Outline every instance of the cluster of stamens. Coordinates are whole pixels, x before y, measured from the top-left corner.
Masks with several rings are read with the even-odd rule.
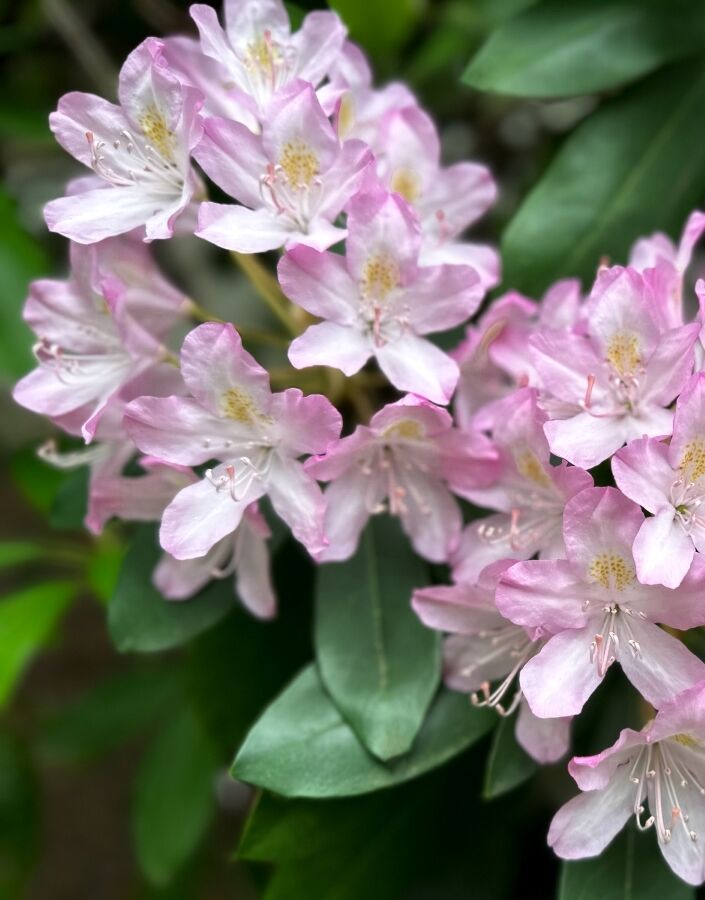
[[[470,678],[476,670],[499,658],[506,658],[508,663],[508,673],[493,690],[490,682],[486,681],[482,684],[479,692],[473,692],[470,697],[471,703],[476,706],[493,708],[501,716],[509,716],[515,711],[521,699],[522,693],[520,688],[516,689],[508,704],[504,701],[512,688],[519,673],[528,660],[540,650],[540,642],[530,640],[522,628],[510,625],[478,633],[478,637],[487,641],[487,653],[474,658],[472,664],[462,669],[460,675]]]

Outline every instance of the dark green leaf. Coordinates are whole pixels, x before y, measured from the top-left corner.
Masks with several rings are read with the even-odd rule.
[[[147,751],[142,761],[137,779],[133,817],[133,830],[139,864],[148,879],[156,885],[166,885],[193,853],[211,821],[215,807],[214,781],[217,767],[217,757],[211,744],[191,709],[187,707],[174,716]]]
[[[576,862],[563,863],[557,900],[660,900],[695,900],[695,890],[682,882],[669,869],[658,851],[655,833],[639,834],[630,825],[599,857]]]
[[[315,798],[356,795],[401,783],[433,769],[479,740],[491,727],[495,720],[491,713],[473,708],[461,694],[442,691],[434,702],[411,751],[392,763],[383,764],[368,753],[345,722],[323,688],[315,666],[308,666],[268,708],[249,733],[234,763],[233,773],[235,777],[286,796]]]
[[[49,514],[59,487],[66,475],[42,460],[37,456],[36,447],[21,450],[12,459],[10,467],[13,481],[26,499],[33,507],[45,515]]]
[[[493,799],[511,790],[531,777],[538,768],[537,763],[519,746],[514,735],[515,717],[501,719],[494,733],[492,745],[487,760],[483,792],[484,799]]]
[[[23,374],[31,368],[31,353],[32,335],[22,320],[21,309],[27,294],[28,282],[47,270],[48,263],[40,246],[19,226],[13,201],[0,189],[0,282],[2,286],[2,302],[0,306],[0,378],[8,382]]]
[[[372,13],[369,6],[356,0],[330,0],[329,7],[339,13],[348,28],[353,39],[360,42],[366,50],[374,55],[383,55],[398,49],[409,37],[418,19],[422,7],[414,0],[387,0],[383,3],[376,4]]]
[[[234,604],[233,585],[230,579],[214,581],[193,598],[183,601],[166,601],[152,584],[152,573],[160,556],[154,527],[146,526],[138,528],[122,567],[116,590],[109,607],[108,622],[111,636],[118,650],[123,651],[153,652],[179,646],[207,629],[224,617]]]
[[[90,472],[87,466],[70,472],[64,477],[58,487],[51,510],[49,520],[52,528],[60,530],[75,530],[82,529],[87,509]]]
[[[601,257],[606,254],[616,261],[625,261],[630,244],[639,236],[657,229],[678,234],[689,211],[701,202],[705,188],[705,115],[705,67],[688,63],[658,75],[603,106],[578,127],[567,141],[510,223],[502,242],[506,284],[530,294],[539,294],[554,280],[567,274],[592,279]]]
[[[397,521],[387,517],[376,516],[369,521],[356,556],[346,562],[321,566],[316,595],[315,640],[319,669],[323,683],[352,729],[369,750],[382,759],[389,759],[405,752],[410,748],[439,682],[440,670],[440,645],[437,633],[423,626],[412,610],[410,601],[413,590],[426,584],[429,579],[427,567],[413,552]]]
[[[24,896],[23,882],[28,874],[37,849],[39,833],[38,796],[36,780],[26,748],[8,733],[0,733],[0,897],[10,899]]]
[[[462,77],[465,82],[475,88],[524,97],[562,97],[591,93],[615,87],[643,76],[670,62],[702,49],[705,44],[705,6],[684,0],[572,0],[547,0],[511,19],[494,32],[472,60]]]
[[[47,717],[38,735],[38,743],[43,755],[52,762],[69,763],[82,762],[102,755],[154,723],[161,717],[172,714],[179,699],[183,697],[181,680],[174,671],[146,669],[127,672],[113,677],[92,688],[77,700]]]
[[[17,681],[33,656],[50,637],[60,617],[78,592],[75,584],[63,581],[52,581],[20,590],[0,600],[0,707],[6,703]]]

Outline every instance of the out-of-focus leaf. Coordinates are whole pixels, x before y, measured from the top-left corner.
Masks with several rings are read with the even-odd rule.
[[[695,889],[685,884],[670,871],[657,849],[656,836],[652,833],[639,835],[631,825],[597,858],[563,863],[558,893],[558,900],[660,900],[695,900]]]
[[[162,717],[173,714],[179,699],[183,700],[183,683],[177,672],[163,669],[145,669],[132,671],[115,676],[90,689],[80,698],[48,716],[39,730],[38,746],[43,756],[53,763],[69,763],[84,762],[108,752],[134,735],[152,725]]]
[[[43,554],[42,548],[40,545],[25,541],[2,541],[0,544],[0,568],[6,568],[14,566],[18,566],[41,558]]]
[[[26,499],[33,507],[46,515],[50,513],[58,488],[66,475],[49,465],[37,456],[36,449],[32,448],[23,450],[15,455],[11,460],[10,467],[13,481]]]
[[[160,556],[154,527],[144,526],[137,529],[122,566],[115,593],[109,605],[108,622],[112,640],[119,651],[153,652],[179,646],[207,629],[224,617],[234,604],[233,585],[230,579],[214,581],[193,598],[183,601],[166,601],[152,584],[152,573]]]
[[[463,76],[465,82],[475,88],[524,97],[563,97],[596,92],[624,84],[654,71],[662,65],[696,52],[705,46],[705,6],[685,0],[570,0],[547,0],[511,19],[492,34],[470,63]]]
[[[87,509],[90,472],[89,467],[82,467],[66,474],[59,484],[50,512],[49,521],[52,528],[59,530],[77,530],[82,528]]]
[[[32,335],[21,319],[22,304],[27,295],[28,281],[38,277],[48,269],[48,262],[40,245],[22,230],[17,220],[14,204],[4,191],[0,190],[0,282],[2,286],[2,302],[0,306],[0,380],[10,383],[31,368],[31,353]]]
[[[352,38],[362,44],[368,52],[375,56],[382,56],[398,49],[408,39],[416,24],[423,9],[421,0],[386,0],[382,3],[375,3],[372,9],[369,0],[330,0],[329,7],[338,12],[348,28]]]
[[[133,831],[138,861],[146,877],[157,886],[170,882],[194,851],[208,827],[215,809],[214,781],[217,767],[217,756],[211,743],[191,709],[186,707],[173,717],[148,749],[142,761],[136,783],[133,817]]]
[[[49,638],[60,617],[76,595],[76,584],[63,581],[48,581],[16,592],[0,600],[0,707],[5,704],[18,680],[33,656]]]
[[[389,517],[376,516],[371,519],[362,536],[359,549],[353,558],[345,562],[324,565],[319,569],[316,597],[315,640],[318,665],[323,683],[353,731],[369,750],[381,759],[389,759],[408,751],[422,723],[425,713],[438,686],[440,674],[440,646],[437,633],[425,627],[412,610],[410,601],[413,590],[426,584],[429,579],[427,567],[413,552],[397,521]]]
[[[102,602],[107,604],[115,592],[125,556],[125,548],[121,542],[115,540],[108,534],[104,534],[94,547],[94,551],[89,558],[86,575],[89,583],[97,598]]]
[[[515,717],[501,719],[494,733],[492,745],[487,759],[483,789],[485,799],[493,799],[513,789],[531,777],[538,768],[537,763],[519,746],[514,735]]]
[[[9,899],[24,896],[23,884],[28,874],[36,852],[38,841],[38,794],[35,776],[26,749],[15,739],[5,732],[0,735],[0,897]]]
[[[502,241],[505,282],[531,295],[538,295],[553,281],[567,274],[591,279],[601,257],[606,254],[616,261],[625,260],[630,245],[637,237],[657,229],[678,234],[689,211],[702,201],[705,190],[705,115],[705,66],[689,63],[661,73],[602,106],[572,133],[508,226]]]
[[[437,799],[429,783],[420,783],[365,797],[334,801],[285,800],[267,795],[261,796],[249,819],[239,852],[241,858],[276,862],[277,867],[264,895],[265,900],[357,900],[363,896],[372,900],[392,900],[406,889],[423,858],[430,830],[436,827],[430,809]]]
[[[234,777],[286,796],[318,798],[361,794],[407,781],[442,764],[480,739],[493,726],[494,718],[488,711],[473,709],[465,697],[443,690],[434,702],[411,751],[393,762],[384,764],[369,754],[358,740],[324,690],[314,665],[306,668],[282,694],[270,705],[249,733],[236,759],[232,770]]]

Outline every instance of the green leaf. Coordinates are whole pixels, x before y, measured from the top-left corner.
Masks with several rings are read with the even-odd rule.
[[[472,708],[464,696],[443,690],[436,699],[410,753],[388,764],[378,761],[365,750],[323,688],[315,666],[311,665],[270,705],[249,733],[235,761],[232,772],[235,777],[286,796],[318,798],[361,794],[404,782],[433,769],[478,741],[491,727],[495,720],[489,712]]]
[[[0,860],[0,898],[19,898],[25,896],[24,882],[30,872],[39,842],[39,828],[38,789],[28,750],[16,738],[3,731],[0,735]]]
[[[78,530],[83,528],[88,502],[90,472],[89,467],[85,466],[73,471],[68,472],[61,481],[56,492],[50,512],[49,521],[52,528],[59,530]]]
[[[412,610],[410,601],[413,590],[429,582],[427,566],[414,554],[397,521],[388,517],[375,516],[369,521],[356,556],[345,562],[321,566],[316,595],[315,641],[318,666],[323,683],[346,720],[358,737],[372,753],[384,760],[400,755],[410,748],[438,685],[440,674],[440,644],[437,633],[423,626]]]
[[[163,886],[169,883],[195,850],[209,825],[215,809],[214,781],[218,762],[213,747],[191,709],[187,707],[174,716],[148,749],[141,763],[137,778],[133,814],[133,831],[138,861],[143,872],[152,883]]]
[[[286,800],[266,795],[260,797],[248,820],[238,853],[239,858],[275,862],[277,866],[264,896],[267,900],[356,900],[361,897],[371,900],[390,900],[401,895],[424,859],[430,829],[435,828],[432,807],[439,799],[433,785],[423,782],[364,797],[322,801]]]
[[[616,261],[625,260],[631,243],[639,236],[657,229],[679,234],[688,213],[700,202],[705,191],[705,115],[705,67],[688,63],[658,75],[604,105],[579,126],[566,141],[536,187],[531,192],[504,232],[502,250],[506,284],[530,294],[538,295],[555,279],[569,275],[587,278],[591,282],[601,257],[606,254]]]
[[[0,708],[7,702],[15,685],[33,656],[50,637],[59,619],[76,595],[77,589],[75,584],[63,581],[51,581],[18,591],[0,600]]]
[[[485,799],[493,799],[513,789],[531,777],[538,768],[538,764],[520,747],[516,740],[514,733],[516,717],[506,717],[501,719],[494,733],[492,744],[486,765],[483,792]]]
[[[662,900],[695,900],[695,889],[685,884],[670,871],[657,848],[656,836],[652,833],[639,834],[630,826],[597,858],[562,864],[558,900]]]
[[[183,601],[166,601],[152,584],[152,573],[160,556],[154,527],[144,526],[137,529],[134,538],[123,563],[115,593],[109,605],[108,620],[110,634],[117,649],[121,651],[153,652],[179,646],[206,630],[224,617],[234,604],[233,585],[230,579],[214,581],[193,598]]]
[[[146,669],[130,671],[103,681],[60,710],[49,715],[42,724],[36,741],[44,758],[53,763],[71,763],[84,762],[100,756],[151,725],[161,717],[172,714],[178,701],[183,699],[183,686],[178,674],[169,670]]]
[[[16,566],[42,558],[43,552],[41,546],[27,541],[2,541],[0,544],[0,568],[5,568]]]
[[[29,504],[43,514],[48,515],[52,507],[56,493],[65,476],[64,473],[46,463],[37,456],[36,447],[23,449],[12,457],[10,468],[13,481]]]
[[[2,286],[2,302],[0,306],[0,379],[8,383],[29,370],[32,362],[31,350],[32,338],[31,333],[22,320],[21,309],[27,294],[28,282],[44,273],[48,267],[48,262],[40,245],[23,230],[18,221],[14,204],[7,194],[0,189],[0,282]]]
[[[474,88],[523,97],[563,97],[591,93],[615,87],[640,78],[664,65],[702,49],[705,44],[705,6],[685,0],[608,0],[548,0],[523,12],[494,31],[470,63],[463,76],[463,81]]]
[[[409,37],[414,28],[422,10],[422,5],[416,0],[387,0],[383,3],[376,3],[372,12],[369,5],[359,0],[330,0],[329,7],[338,12],[349,30],[351,37],[362,44],[369,53],[380,57],[398,49]]]

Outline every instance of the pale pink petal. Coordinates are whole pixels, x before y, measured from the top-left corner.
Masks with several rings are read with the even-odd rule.
[[[380,256],[392,259],[398,267],[402,286],[414,280],[417,274],[416,264],[420,245],[420,230],[418,222],[409,205],[399,195],[387,193],[379,188],[354,196],[348,207],[346,257],[349,272],[356,281],[360,281],[364,276],[366,266],[369,260]]]
[[[88,244],[130,231],[143,224],[158,211],[154,197],[139,187],[111,187],[107,186],[51,201],[44,208],[44,216],[48,229],[83,244]],[[172,198],[166,198],[170,204]]]
[[[673,434],[668,452],[671,465],[674,469],[681,467],[684,455],[693,443],[701,440],[705,432],[705,373],[699,373],[691,378],[678,399],[673,424]],[[688,472],[689,477],[693,476]]]
[[[644,520],[643,514],[639,507],[621,494],[616,488],[588,488],[574,496],[566,505],[564,513],[564,536],[568,559],[577,564],[584,571],[589,568],[596,556],[606,552],[615,553],[630,563],[633,542]]]
[[[199,465],[224,454],[233,444],[232,421],[217,418],[192,399],[173,396],[166,398],[143,397],[131,402],[126,409],[124,421],[125,430],[143,453],[158,457],[168,462],[186,465]]]
[[[564,717],[551,719],[539,718],[532,713],[525,700],[520,704],[515,731],[517,742],[532,758],[541,764],[555,763],[567,753],[570,745],[570,729],[572,718]]]
[[[542,331],[533,335],[529,342],[529,351],[531,358],[541,380],[542,387],[559,399],[574,404],[579,402],[585,397],[588,375],[596,375],[603,370],[603,364],[596,354],[591,342],[585,337],[560,331]]]
[[[355,322],[359,303],[359,290],[347,271],[344,258],[338,254],[318,251],[305,245],[296,245],[285,253],[278,265],[278,279],[286,296],[311,314],[341,324],[351,324]]]
[[[412,598],[412,607],[423,623],[428,627],[436,630],[466,635],[476,634],[494,629],[506,623],[491,602],[491,593],[479,587],[437,585],[414,591]]]
[[[616,772],[634,755],[633,750],[644,746],[646,742],[646,733],[627,728],[622,730],[616,742],[608,748],[593,756],[575,757],[569,762],[568,770],[582,791],[600,790],[608,786]]]
[[[343,144],[337,156],[325,174],[325,185],[318,209],[318,215],[334,221],[346,205],[365,185],[374,172],[374,158],[367,144],[359,140],[347,140]]]
[[[581,412],[571,418],[565,419],[554,419],[545,423],[544,428],[552,453],[567,460],[577,466],[587,469],[591,468],[608,458],[623,445],[630,435],[623,417],[605,417],[593,416],[586,412]]]
[[[565,560],[532,560],[524,562],[517,562],[504,573],[497,587],[496,598],[497,607],[504,616],[519,625],[530,628],[538,628],[547,633],[555,633],[565,629],[579,629],[587,622],[583,603],[588,592],[586,585],[573,564]]]
[[[178,560],[166,552],[162,555],[153,573],[152,580],[156,588],[169,600],[183,600],[192,597],[210,582],[232,552],[233,537],[228,535],[210,549],[206,555],[192,559]]]
[[[337,441],[329,447],[324,455],[309,458],[305,465],[307,470],[316,478],[323,481],[329,481],[338,478],[350,469],[356,466],[358,461],[362,460],[364,454],[376,441],[372,430],[367,426],[358,425],[353,433]]]
[[[563,631],[552,637],[539,653],[527,662],[520,674],[521,688],[533,713],[542,718],[552,718],[572,716],[580,713],[584,705],[601,681],[596,666],[590,661],[590,645],[594,636],[594,629],[589,625],[580,629]]]
[[[515,560],[530,559],[539,549],[532,543],[523,544],[519,547],[512,546],[512,537],[510,529],[511,517],[501,512],[470,523],[464,531],[458,548],[452,560],[454,581],[470,585],[475,583],[483,569],[489,565],[500,560]]]
[[[499,284],[501,275],[501,264],[499,255],[494,247],[487,245],[452,241],[440,243],[436,243],[432,240],[423,240],[419,260],[420,265],[425,266],[449,264],[469,266],[475,269],[485,290],[489,290]]]
[[[657,513],[666,506],[671,506],[670,493],[675,474],[669,462],[669,450],[668,445],[652,438],[641,438],[630,442],[612,458],[612,470],[617,486],[628,497],[652,513]]]
[[[92,152],[87,133],[93,134],[93,141],[111,142],[130,126],[126,117],[120,107],[98,96],[80,92],[71,92],[63,96],[58,103],[57,111],[49,115],[49,125],[58,143],[69,153],[86,166],[92,166]]]
[[[476,163],[460,162],[436,173],[418,204],[420,213],[424,219],[425,231],[428,222],[444,236],[453,237],[459,234],[480,217],[495,202],[497,194],[496,184],[488,168]]]
[[[590,299],[589,331],[602,358],[608,359],[611,343],[616,335],[627,333],[638,341],[638,353],[643,362],[650,357],[659,342],[659,328],[642,275],[632,268],[615,267],[598,274]]]
[[[638,580],[647,585],[663,585],[669,588],[678,588],[690,567],[695,550],[692,540],[685,532],[681,522],[675,518],[676,512],[673,506],[662,509],[657,515],[645,520],[634,542],[633,550]]]
[[[462,323],[476,312],[484,294],[484,288],[475,270],[465,266],[454,265],[428,267],[420,269],[416,278],[404,294],[404,304],[408,309],[409,322],[416,333],[421,334],[446,330]]]
[[[233,430],[239,428],[246,432],[257,426],[263,416],[268,413],[271,397],[268,374],[243,347],[240,336],[231,323],[208,322],[195,328],[184,339],[181,354],[181,374],[192,395],[207,409],[217,416],[230,416]],[[245,405],[244,411],[239,419],[232,416],[228,402],[232,390],[237,390]]]
[[[285,218],[278,217],[265,208],[251,210],[245,207],[204,201],[199,208],[198,225],[195,235],[224,249],[244,253],[258,253],[282,247],[292,235],[293,227]]]
[[[237,593],[245,606],[257,617],[270,620],[276,613],[277,604],[271,577],[269,554],[266,540],[250,524],[246,513],[235,536],[236,580]]]
[[[414,548],[419,555],[432,562],[445,562],[456,549],[461,536],[462,518],[458,504],[443,482],[425,474],[419,470],[400,480],[405,489],[400,516],[404,530],[408,535]]]
[[[314,11],[305,17],[298,32],[292,38],[292,45],[296,48],[298,60],[297,76],[317,86],[326,75],[341,51],[346,37],[346,28],[335,13],[324,11]]]
[[[628,646],[620,646],[619,661],[626,676],[647,701],[657,708],[684,690],[705,679],[705,663],[688,650],[682,642],[651,622],[641,620],[630,622],[633,639],[638,643],[638,651],[632,652]]]
[[[235,53],[226,33],[219,23],[216,11],[210,6],[203,4],[195,4],[190,7],[189,12],[198,29],[203,53],[207,56],[221,63],[228,70],[231,75],[240,75],[239,82],[243,81],[243,66]],[[239,4],[244,10],[245,4]]]
[[[649,621],[662,623],[674,628],[685,630],[705,624],[705,558],[700,554],[694,554],[690,567],[677,589],[673,589],[656,585],[642,585],[634,586],[630,602],[637,609],[645,613]]]
[[[319,172],[324,173],[330,168],[340,151],[339,143],[330,123],[320,105],[312,85],[302,80],[292,82],[275,94],[268,109],[268,115],[263,125],[262,144],[265,153],[270,161],[275,165],[279,163],[287,146],[303,144],[309,150],[315,154]]]
[[[692,374],[694,365],[694,347],[700,331],[700,323],[693,323],[672,330],[663,335],[655,351],[648,361],[642,387],[642,394],[643,401],[663,406],[669,405],[676,397]]]
[[[263,493],[257,480],[253,478],[253,492],[241,501],[235,501],[228,490],[217,490],[208,478],[204,479],[180,491],[164,512],[160,532],[160,543],[165,550],[177,559],[181,560],[204,556],[215,544],[238,527],[246,506],[255,499]],[[215,479],[222,473],[223,466],[213,470]]]
[[[374,507],[385,497],[385,488],[374,475],[366,476],[360,471],[353,468],[350,472],[339,476],[330,484],[325,493],[326,511],[324,522],[324,530],[327,546],[318,559],[322,562],[330,562],[348,559],[353,555],[358,545],[360,535]]]
[[[256,208],[263,205],[260,180],[266,171],[268,162],[261,145],[261,139],[243,125],[224,118],[212,117],[205,120],[203,138],[195,149],[193,155],[210,179],[230,195],[246,206]]]
[[[318,394],[304,395],[298,388],[291,388],[272,396],[271,415],[276,420],[278,431],[289,449],[297,454],[313,454],[325,452],[329,445],[339,438],[342,425],[342,416],[325,396]]]
[[[289,348],[288,355],[291,364],[298,369],[321,365],[337,368],[347,376],[353,375],[361,369],[370,357],[373,349],[371,340],[353,326],[340,325],[333,322],[323,322],[308,327],[304,333],[293,340]]]
[[[247,3],[242,0],[225,0],[224,9],[226,28],[228,35],[233,42],[244,40],[246,42],[259,37],[267,30],[271,31],[278,37],[285,37],[289,35],[290,29],[289,17],[284,4],[281,0],[259,0],[255,3]]]
[[[459,372],[457,364],[446,354],[430,342],[413,334],[408,333],[395,341],[374,349],[379,366],[393,385],[400,390],[411,392],[443,405],[449,402],[458,380]]]
[[[633,813],[634,797],[634,786],[624,772],[622,777],[616,778],[606,789],[581,794],[567,802],[554,816],[549,829],[548,842],[558,856],[564,859],[577,859],[598,856],[620,831]]]
[[[268,493],[274,509],[290,528],[295,538],[301,542],[314,558],[325,549],[323,526],[326,504],[319,485],[304,470],[300,462],[273,451],[268,478]]]
[[[486,636],[453,634],[443,641],[443,681],[452,690],[467,693],[479,692],[489,683],[507,677],[514,664],[514,659],[509,652],[496,654],[488,653],[488,640]],[[518,633],[516,637],[520,642],[523,636]]]

